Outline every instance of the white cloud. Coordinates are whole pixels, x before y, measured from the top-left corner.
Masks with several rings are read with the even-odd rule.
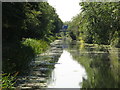
[[[80,12],[80,8],[79,4],[80,0],[63,0],[65,1],[61,0],[48,0],[48,3],[55,8],[57,13],[63,22],[66,21],[70,21],[72,17],[76,15]]]

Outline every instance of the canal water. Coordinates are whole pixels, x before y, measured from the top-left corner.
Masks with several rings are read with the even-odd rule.
[[[48,88],[81,88],[81,84],[83,80],[83,78],[86,78],[87,77],[86,72],[83,66],[79,65],[81,64],[79,63],[73,59],[72,55],[67,50],[63,50],[63,52],[61,56],[58,61],[59,64],[57,64],[56,63],[55,68],[52,72],[52,76],[50,82],[49,80]]]
[[[56,64],[54,69],[51,74],[51,78],[48,81],[48,88],[120,88],[120,48],[115,48],[105,45],[97,46],[99,45],[91,44],[84,44],[80,42],[75,41],[73,42],[63,42],[63,48],[64,48],[63,52],[60,57],[58,61],[59,64]]]
[[[22,81],[20,80],[22,83],[24,80],[24,83],[20,84],[20,88],[25,89],[31,89],[50,88],[120,88],[120,48],[115,48],[105,45],[100,46],[93,44],[84,44],[78,41],[74,41],[68,42],[70,41],[65,39],[63,40],[57,40],[51,44],[51,49],[47,52],[42,54],[37,57],[35,61],[33,61],[32,66],[33,64],[30,75],[23,77],[22,76]]]

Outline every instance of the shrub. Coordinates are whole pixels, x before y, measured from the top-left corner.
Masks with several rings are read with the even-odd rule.
[[[27,38],[29,39],[26,39],[20,43],[10,43],[4,44],[3,51],[2,49],[3,53],[2,51],[3,55],[2,53],[3,58],[2,69],[3,67],[3,72],[7,73],[11,73],[20,72],[20,74],[23,74],[25,72],[26,74],[29,73],[30,65],[31,61],[34,60],[36,55],[42,53],[46,50],[48,46],[47,42],[43,41],[44,40],[39,40],[33,39]]]
[[[12,73],[20,71],[19,72],[21,73],[28,69],[29,68],[29,64],[31,61],[31,60],[35,58],[35,56],[34,52],[31,47],[23,45],[24,44],[19,44],[13,43],[15,44],[11,43],[12,44],[8,43],[10,44],[4,45],[2,52],[3,50],[2,54],[3,53],[2,55],[3,59],[3,64],[2,62],[3,66],[2,64],[3,72]]]
[[[29,38],[24,41],[22,41],[23,46],[24,45],[32,48],[35,54],[39,54],[43,52],[47,49],[48,45],[47,42],[46,42],[42,40],[38,40]]]

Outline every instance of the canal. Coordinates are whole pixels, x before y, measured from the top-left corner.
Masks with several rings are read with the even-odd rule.
[[[106,45],[98,46],[100,45],[90,44],[84,44],[78,41],[70,41],[65,39],[63,40],[57,40],[51,44],[51,48],[47,52],[37,56],[35,61],[33,61],[32,66],[31,72],[29,76],[25,76],[24,83],[23,83],[19,85],[22,89],[26,89],[35,88],[35,89],[42,88],[119,88],[120,86],[120,49],[118,48],[114,48]]]
[[[83,82],[83,77],[87,78],[86,77],[86,72],[83,66],[79,65],[81,64],[79,63],[75,60],[74,60],[72,56],[67,50],[63,50],[63,52],[61,56],[58,61],[59,64],[57,64],[56,63],[55,68],[52,72],[52,75],[51,80],[48,85],[48,88],[82,88],[81,86],[82,80]]]
[[[106,45],[88,44],[82,43],[78,41],[67,42],[67,40],[64,40],[63,45],[63,52],[60,57],[58,61],[59,64],[56,64],[54,70],[52,71],[51,78],[49,81],[48,86],[48,88],[120,88],[120,48],[114,48],[110,46]]]

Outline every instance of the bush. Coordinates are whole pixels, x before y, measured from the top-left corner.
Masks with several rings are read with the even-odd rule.
[[[47,48],[48,46],[47,42],[46,42],[42,40],[38,40],[29,38],[24,41],[22,41],[23,46],[24,45],[32,48],[35,54],[39,54],[44,52]]]
[[[5,44],[2,51],[3,55],[2,54],[3,58],[3,62],[2,69],[3,67],[3,72],[11,73],[18,72],[22,73],[23,72],[29,68],[29,64],[31,61],[31,60],[35,58],[35,56],[34,52],[30,46],[26,46],[22,44],[18,44],[14,43],[15,44],[11,43],[10,45],[10,43],[6,45]]]
[[[120,39],[119,38],[115,38],[111,43],[112,46],[115,47],[120,48]]]
[[[3,53],[2,51],[3,55],[3,62],[2,69],[3,67],[3,72],[7,73],[11,73],[20,72],[20,74],[23,74],[25,72],[26,74],[29,73],[30,65],[31,61],[34,60],[35,56],[38,54],[42,53],[46,50],[48,46],[47,42],[43,41],[44,40],[39,40],[33,39],[27,38],[29,39],[26,39],[20,43],[10,43],[4,44],[3,51],[2,49]]]

